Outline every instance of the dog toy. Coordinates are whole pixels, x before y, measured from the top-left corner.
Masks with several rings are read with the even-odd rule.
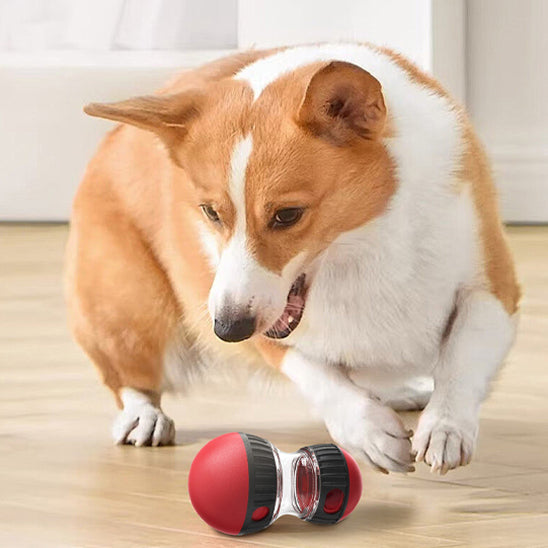
[[[197,454],[191,465],[188,482],[191,503],[200,517],[214,529],[229,535],[243,535],[259,531],[269,526],[282,515],[289,514],[310,522],[322,524],[335,524],[348,516],[358,503],[362,490],[361,474],[355,461],[347,452],[332,444],[322,444],[306,446],[293,453],[286,453],[279,450],[268,441],[255,435],[234,432],[222,435],[208,442]]]

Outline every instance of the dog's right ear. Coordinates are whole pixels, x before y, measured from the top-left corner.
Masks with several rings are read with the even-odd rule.
[[[90,115],[133,125],[155,133],[170,147],[177,141],[182,139],[187,132],[190,122],[199,115],[202,98],[201,92],[196,91],[188,91],[175,94],[144,96],[113,103],[92,103],[85,106],[83,111]]]
[[[297,117],[299,125],[317,136],[327,139],[340,146],[350,142],[355,138],[375,139],[380,136],[384,128],[387,114],[380,82],[367,71],[356,65],[341,61],[332,61],[321,68],[315,73],[309,83]]]

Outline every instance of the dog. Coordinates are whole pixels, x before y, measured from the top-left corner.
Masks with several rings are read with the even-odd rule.
[[[70,323],[76,339],[95,364],[121,409],[112,429],[115,442],[139,446],[172,444],[175,432],[173,421],[162,412],[161,395],[169,386],[170,371],[187,372],[198,363],[265,363],[285,374],[320,413],[333,440],[381,471],[408,472],[420,460],[441,474],[471,461],[477,436],[480,405],[515,336],[520,291],[498,213],[495,190],[486,156],[463,109],[430,77],[397,53],[369,44],[323,44],[238,53],[179,75],[156,94],[107,104],[88,104],[86,113],[122,123],[109,133],[90,163],[75,198],[67,250],[66,285]],[[395,410],[423,409],[415,433],[406,429]]]

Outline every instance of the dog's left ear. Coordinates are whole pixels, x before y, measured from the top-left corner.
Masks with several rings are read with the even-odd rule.
[[[386,109],[379,81],[368,72],[354,64],[340,61],[333,61],[318,70],[309,81],[304,98],[299,110],[297,120],[300,125],[314,134],[328,139],[338,145],[344,145],[356,138],[374,139],[380,135],[386,123]]]
[[[84,107],[84,112],[90,115],[129,124],[155,133],[165,142],[168,147],[172,146],[176,140],[181,140],[185,135],[192,120],[200,114],[201,94],[197,91],[186,91],[179,94],[135,97],[124,101],[112,103],[91,103]]]

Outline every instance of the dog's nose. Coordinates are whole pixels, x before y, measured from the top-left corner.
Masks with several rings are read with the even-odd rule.
[[[226,318],[216,318],[214,322],[214,333],[222,340],[228,342],[237,342],[245,340],[252,336],[255,331],[256,325],[256,318],[247,316],[246,317]]]

